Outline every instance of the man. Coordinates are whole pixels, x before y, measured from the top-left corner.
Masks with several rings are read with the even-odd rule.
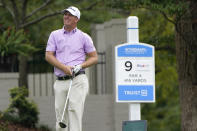
[[[54,72],[57,77],[57,79],[54,84],[55,100],[56,124],[56,130],[61,131],[59,130],[72,131],[82,131],[82,118],[84,106],[85,99],[88,92],[88,88],[89,88],[87,76],[85,74],[85,68],[93,65],[97,63],[98,59],[96,50],[90,37],[90,36],[78,29],[77,28],[77,24],[80,19],[80,11],[75,7],[72,6],[63,10],[64,15],[63,18],[64,25],[62,29],[56,30],[51,33],[48,40],[46,50],[45,58],[50,64],[54,66]],[[67,95],[68,90],[71,79],[72,74],[76,76],[73,78],[72,87],[69,95],[69,99],[65,114],[64,121],[68,127],[62,129],[59,125],[63,112],[65,102]]]

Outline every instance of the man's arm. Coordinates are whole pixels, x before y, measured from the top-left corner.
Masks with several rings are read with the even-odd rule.
[[[85,62],[81,64],[82,68],[86,68],[91,66],[95,64],[97,64],[98,60],[98,56],[96,51],[94,51],[86,54],[88,58],[87,58]]]
[[[50,51],[46,51],[45,56],[45,60],[51,64],[52,65],[61,70],[66,74],[68,75],[72,75],[71,69],[72,67],[71,66],[67,66],[59,62],[56,58],[54,54],[54,52]]]

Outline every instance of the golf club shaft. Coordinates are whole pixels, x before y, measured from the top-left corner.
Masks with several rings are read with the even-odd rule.
[[[70,81],[70,84],[67,95],[64,107],[61,121],[62,123],[63,120],[66,108],[69,97],[70,92],[72,84],[72,78]]]

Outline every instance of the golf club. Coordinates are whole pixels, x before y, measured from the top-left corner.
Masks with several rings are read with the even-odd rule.
[[[59,126],[62,128],[66,128],[67,126],[63,121],[64,116],[66,108],[68,102],[70,91],[72,86],[72,82],[74,77],[74,72],[72,71],[73,72],[72,75],[70,82],[70,84],[67,95],[64,107],[62,117],[60,123],[59,121]]]

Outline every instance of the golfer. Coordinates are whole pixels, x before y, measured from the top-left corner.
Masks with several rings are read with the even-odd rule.
[[[57,77],[57,79],[54,84],[55,101],[56,123],[56,131],[82,131],[82,119],[85,99],[87,94],[88,94],[89,86],[87,77],[84,69],[97,63],[98,59],[96,50],[93,44],[91,37],[77,28],[77,24],[80,19],[80,12],[78,8],[72,6],[63,10],[63,21],[64,25],[63,28],[53,31],[50,35],[47,43],[46,50],[45,58],[50,64],[54,66],[54,72]],[[72,80],[72,87],[69,94],[68,104],[65,111],[63,123],[65,123],[67,127],[62,129],[59,124],[61,120],[64,108],[67,95],[71,80],[71,76],[75,76]]]

